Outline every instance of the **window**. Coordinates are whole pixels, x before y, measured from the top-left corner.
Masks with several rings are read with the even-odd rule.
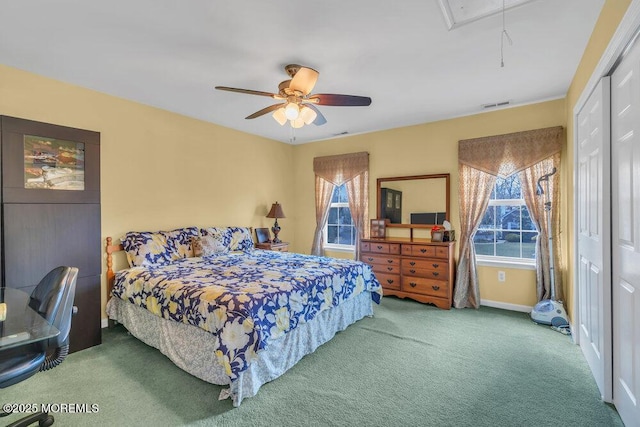
[[[517,173],[507,178],[497,178],[495,186],[490,199],[489,206],[474,237],[474,245],[478,260],[517,262],[528,264],[533,263],[536,257],[535,244],[538,233],[532,221],[528,210],[522,197],[521,184]]]
[[[348,203],[346,188],[344,184],[343,185],[334,187],[327,223],[324,229],[324,236],[325,248],[354,250],[355,246],[356,233]]]

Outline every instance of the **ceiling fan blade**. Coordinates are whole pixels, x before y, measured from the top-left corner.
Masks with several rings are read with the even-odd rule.
[[[252,119],[256,118],[273,111],[279,108],[284,107],[285,104],[274,104],[272,105],[264,108],[246,117],[245,119]]]
[[[319,109],[312,104],[308,103],[303,104],[309,108],[315,111],[317,115],[316,117],[312,123],[318,126],[325,124],[327,121],[326,119],[319,110]]]
[[[236,88],[221,86],[216,86],[215,89],[233,92],[249,94],[254,95],[265,96],[277,99],[281,98],[280,95],[272,93],[260,91],[245,89]]]
[[[316,70],[309,68],[301,66],[291,80],[289,88],[300,92],[304,95],[308,95],[312,90],[316,83],[319,74]]]
[[[337,106],[369,106],[372,101],[370,97],[356,96],[352,95],[332,94],[315,94],[307,98],[318,105]]]

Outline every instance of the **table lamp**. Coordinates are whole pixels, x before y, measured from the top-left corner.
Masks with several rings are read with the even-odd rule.
[[[272,242],[275,243],[281,243],[281,241],[278,237],[278,234],[281,229],[278,223],[278,218],[286,218],[283,212],[281,205],[276,201],[272,206],[269,212],[266,217],[269,218],[275,218],[275,222],[273,227],[271,229],[274,235]]]

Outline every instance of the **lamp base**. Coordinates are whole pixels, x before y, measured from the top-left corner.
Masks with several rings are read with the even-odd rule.
[[[274,238],[272,239],[272,243],[279,243],[283,242],[278,238],[278,233],[280,232],[281,228],[278,224],[277,219],[277,217],[274,224],[274,225],[271,229],[274,235]]]

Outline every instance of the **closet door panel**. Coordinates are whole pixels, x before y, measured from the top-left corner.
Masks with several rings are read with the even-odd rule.
[[[73,316],[70,334],[70,351],[73,352],[101,344],[101,288],[100,275],[79,278],[77,280],[74,304],[78,309],[76,314]]]
[[[34,286],[52,269],[61,265],[77,267],[79,271],[79,277],[83,277],[100,275],[100,205],[96,204],[3,204],[4,224],[3,236],[4,258],[4,277],[6,286],[18,288],[28,288]]]

